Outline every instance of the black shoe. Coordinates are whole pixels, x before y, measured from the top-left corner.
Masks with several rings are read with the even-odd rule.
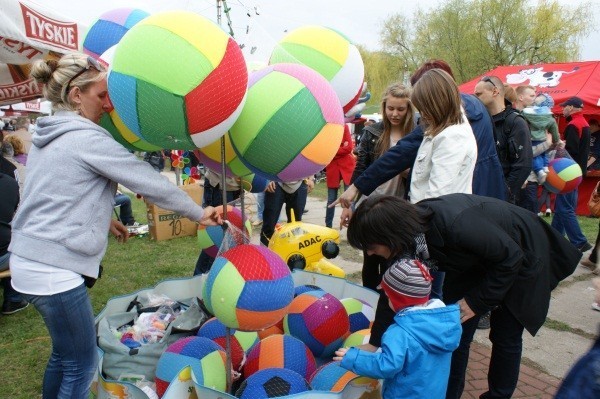
[[[586,241],[585,243],[578,247],[578,248],[581,252],[585,252],[593,248],[591,244],[590,243]]]
[[[477,329],[490,329],[490,318],[491,314],[492,313],[488,312],[486,313],[480,317],[477,327]]]
[[[303,214],[305,214],[309,212],[309,210],[308,209],[304,209],[303,212]]]
[[[7,301],[3,303],[2,308],[2,314],[6,315],[10,315],[20,311],[28,307],[29,303],[27,301],[23,300],[19,302],[17,302]]]

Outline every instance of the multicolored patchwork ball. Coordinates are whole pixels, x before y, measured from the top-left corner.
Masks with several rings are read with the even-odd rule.
[[[134,134],[125,126],[114,107],[108,112],[103,114],[100,120],[99,124],[111,134],[114,139],[128,149],[134,151],[159,151],[162,149],[142,139]]]
[[[341,392],[352,379],[359,378],[357,374],[340,366],[340,362],[331,362],[322,366],[314,373],[309,382],[313,390],[319,390],[335,392]]]
[[[549,171],[543,186],[550,192],[558,194],[562,194],[570,192],[574,190],[579,186],[583,179],[581,167],[573,160],[569,158],[558,158],[551,161],[548,166]]]
[[[287,312],[293,297],[294,286],[290,271],[285,262],[276,254],[266,247],[257,245],[245,244],[234,247],[216,258],[209,273],[203,288],[204,305],[226,326],[244,331],[258,331],[277,323]]]
[[[310,291],[299,295],[293,300],[288,313],[284,318],[284,328],[285,332],[303,341],[311,350],[315,356],[324,358],[332,356],[336,349],[340,348],[349,328],[349,319],[344,307],[338,299],[332,295],[323,291]]]
[[[272,335],[280,335],[284,334],[283,322],[283,318],[275,324],[269,327],[262,330],[257,331],[259,339],[262,340]]]
[[[292,370],[298,373],[307,379],[313,374],[316,369],[316,362],[314,357],[309,348],[300,340],[289,335],[272,335],[264,339],[254,346],[248,354],[246,362],[244,366],[244,375],[246,378],[261,370],[269,368],[283,368]]]
[[[83,52],[97,59],[110,48],[117,44],[126,33],[136,24],[151,14],[139,9],[125,8],[118,8],[103,13],[90,27],[83,41]]]
[[[354,332],[347,337],[344,342],[342,346],[345,347],[356,347],[365,344],[369,343],[371,333],[371,329],[369,328]]]
[[[256,332],[244,332],[234,329],[230,329],[230,341],[232,357],[232,367],[238,371],[244,359],[245,353],[247,351],[259,341],[258,336]],[[222,348],[226,348],[226,326],[221,323],[217,318],[211,318],[202,325],[196,336],[208,338],[219,344]]]
[[[226,355],[223,349],[217,344],[208,338],[198,337],[187,337],[179,340],[169,346],[159,359],[156,370],[156,389],[159,397],[162,397],[171,381],[175,378],[184,367],[190,366],[193,373],[199,385],[222,391],[226,389]]]
[[[245,61],[238,44],[218,26],[210,20],[195,13],[180,11],[170,11],[155,14],[144,19],[130,29],[116,47],[108,79],[108,87],[111,100],[126,126],[135,134],[160,148],[189,150],[208,145],[224,135],[240,114],[245,101],[248,77]]]
[[[278,43],[270,57],[269,64],[286,63],[298,63],[309,67],[321,74],[330,83],[337,94],[345,114],[357,103],[362,89],[364,78],[364,66],[362,58],[357,48],[347,37],[332,29],[320,26],[306,26],[294,30],[289,33]]]
[[[357,331],[370,328],[375,318],[375,311],[371,305],[359,299],[353,298],[345,298],[340,301],[345,308],[348,315],[350,324],[349,332],[353,333]]]
[[[235,394],[236,397],[242,399],[262,399],[279,397],[291,395],[311,390],[308,382],[299,374],[291,370],[280,368],[268,368],[260,371],[254,374],[244,381]]]
[[[199,247],[208,255],[213,258],[216,257],[225,237],[226,233],[221,226],[210,226],[198,225],[197,238]],[[252,226],[250,220],[245,217],[242,220],[242,213],[240,209],[230,205],[227,205],[227,220],[235,227],[243,233],[244,237],[239,237],[242,241],[245,239],[249,239],[252,233]],[[223,217],[223,205],[215,207],[215,209],[220,216]],[[236,233],[230,236],[235,239],[236,237]],[[245,242],[240,242],[236,244],[242,244]]]
[[[240,116],[229,132],[231,143],[241,161],[251,170],[271,180],[282,181],[291,181],[303,179],[320,171],[332,160],[338,149],[342,139],[344,124],[343,114],[338,99],[330,84],[316,72],[305,66],[293,64],[275,64],[250,74],[247,102]]]

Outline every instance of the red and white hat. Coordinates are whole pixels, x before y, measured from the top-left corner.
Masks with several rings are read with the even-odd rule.
[[[432,278],[427,268],[419,261],[414,259],[402,258],[389,267],[382,279],[381,286],[384,291],[390,300],[395,312],[407,307],[426,303],[429,299]]]

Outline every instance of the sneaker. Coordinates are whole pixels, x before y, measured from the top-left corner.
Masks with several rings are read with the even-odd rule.
[[[584,266],[593,271],[594,270],[595,270],[597,266],[595,262],[592,262],[588,257],[588,259],[584,259],[580,261],[580,264]]]
[[[477,328],[478,329],[490,329],[490,318],[491,314],[492,313],[488,312],[487,313],[481,316],[478,323]]]
[[[550,217],[552,215],[552,211],[549,209],[548,208],[545,212],[545,216],[548,217]]]
[[[592,309],[598,311],[600,311],[600,304],[596,302],[593,302],[591,306]]]
[[[586,241],[585,243],[578,247],[578,248],[581,252],[585,252],[592,249],[593,247],[590,243]]]
[[[126,227],[139,227],[140,225],[140,223],[133,221],[135,222],[131,222],[127,224],[126,223]]]
[[[257,220],[253,222],[252,221],[252,226],[257,227],[261,225],[262,225],[263,221],[261,220]]]
[[[544,213],[543,212],[539,212],[538,215],[538,217],[543,217],[544,215]]]
[[[8,301],[4,302],[2,306],[2,314],[6,315],[10,315],[20,311],[28,307],[29,303],[24,300],[19,301],[21,302],[16,302]]]

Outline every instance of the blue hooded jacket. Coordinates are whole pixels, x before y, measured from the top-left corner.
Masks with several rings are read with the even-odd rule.
[[[472,190],[473,194],[506,200],[506,189],[502,167],[497,153],[492,122],[489,112],[476,96],[461,93],[462,104],[476,140],[478,153],[473,177]],[[392,147],[355,179],[353,183],[363,195],[369,195],[380,185],[395,176],[402,171],[413,166],[420,145],[423,139],[423,131],[421,126],[417,126],[414,130]]]
[[[373,353],[351,347],[342,359],[341,366],[360,375],[384,380],[383,391],[383,399],[401,398],[405,399],[416,398],[445,398],[450,368],[452,352],[458,347],[462,331],[460,320],[459,306],[455,304],[445,307],[407,309],[400,311],[394,318],[394,322],[383,335],[381,352]],[[440,300],[431,300],[428,306],[435,302]]]

